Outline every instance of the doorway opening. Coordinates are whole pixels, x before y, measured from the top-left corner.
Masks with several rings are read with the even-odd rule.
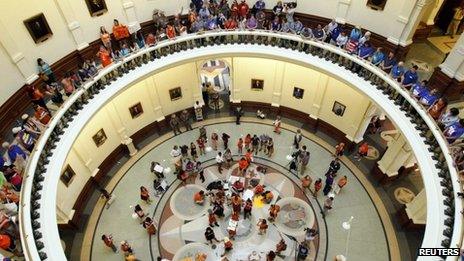
[[[221,60],[211,60],[204,62],[200,69],[200,74],[202,86],[202,94],[206,109],[217,113],[222,112],[228,112],[230,108],[230,94],[231,78],[230,69],[228,65],[225,61]]]

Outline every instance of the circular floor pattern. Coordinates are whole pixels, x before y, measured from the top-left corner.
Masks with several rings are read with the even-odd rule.
[[[215,165],[204,169],[206,181],[202,183],[197,176],[194,185],[188,185],[184,187],[179,187],[174,193],[170,200],[170,204],[166,204],[160,222],[160,248],[162,256],[169,258],[184,258],[186,249],[190,250],[178,242],[203,248],[207,242],[204,237],[205,230],[208,225],[208,219],[206,215],[199,216],[197,211],[191,215],[185,215],[186,210],[179,210],[180,207],[190,208],[194,205],[192,198],[194,191],[205,189],[209,183],[220,180],[232,181],[239,179],[245,183],[245,187],[251,186],[254,179],[260,179],[253,184],[264,184],[266,189],[275,194],[271,204],[277,204],[281,206],[281,212],[274,223],[270,222],[266,234],[262,235],[258,233],[257,224],[258,220],[269,218],[269,205],[261,200],[259,195],[250,195],[254,203],[251,218],[244,219],[242,210],[236,226],[236,235],[233,241],[234,249],[227,254],[228,260],[246,260],[247,256],[254,251],[262,252],[264,255],[271,250],[275,250],[275,246],[282,238],[287,244],[287,250],[282,252],[282,258],[287,261],[294,257],[293,251],[296,246],[294,239],[302,240],[305,233],[304,229],[308,227],[317,229],[318,225],[308,199],[299,186],[282,173],[265,165],[251,164],[250,169],[255,171],[258,166],[266,168],[266,174],[262,174],[239,176],[238,165],[234,164],[229,168],[220,173]],[[231,225],[230,221],[232,212],[231,207],[225,204],[225,217],[218,219],[219,226],[213,226],[216,238],[221,242],[209,246],[209,250],[218,258],[224,253],[224,244],[222,240],[229,235],[228,231]],[[310,246],[314,257],[319,244],[319,238]],[[173,220],[184,220],[181,225]],[[200,211],[206,211],[210,206],[206,203],[206,208]],[[197,252],[190,251],[190,257]],[[191,219],[194,214],[197,218]]]
[[[170,201],[170,207],[172,212],[178,217],[185,220],[192,220],[198,218],[202,216],[207,212],[208,206],[207,204],[200,205],[193,202],[193,198],[195,193],[199,192],[200,190],[204,190],[204,188],[198,185],[190,184],[185,186],[178,188],[173,194]]]

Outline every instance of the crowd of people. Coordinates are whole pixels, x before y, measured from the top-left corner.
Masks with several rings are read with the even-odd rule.
[[[154,27],[150,33],[143,35],[140,31],[133,34],[129,32],[128,27],[115,20],[110,34],[103,25],[100,29],[101,45],[96,55],[97,60],[88,59],[79,64],[77,69],[67,72],[59,80],[49,64],[40,57],[37,61],[37,71],[43,82],[42,86],[30,86],[27,92],[34,106],[33,115],[24,114],[12,130],[13,140],[3,142],[4,154],[0,163],[0,183],[2,187],[0,198],[6,208],[0,211],[0,248],[19,254],[16,216],[24,168],[37,140],[51,119],[53,109],[48,104],[48,99],[58,108],[64,103],[65,96],[69,96],[98,73],[100,69],[143,48],[155,45],[160,41],[171,39],[190,33],[196,33],[208,30],[251,30],[258,29],[295,34],[307,39],[327,42],[345,50],[351,54],[368,61],[386,72],[426,108],[429,114],[437,123],[449,143],[453,158],[460,173],[464,173],[464,146],[462,140],[464,133],[464,119],[460,118],[458,108],[449,107],[446,98],[441,96],[438,90],[428,86],[427,80],[419,79],[417,65],[408,66],[402,61],[397,60],[394,53],[385,51],[382,47],[374,47],[370,40],[371,33],[358,27],[349,30],[334,20],[325,25],[319,24],[313,28],[304,24],[295,15],[296,3],[285,4],[280,1],[268,12],[264,1],[259,0],[251,5],[245,0],[230,2],[226,0],[193,0],[187,15],[175,14],[173,19],[168,19],[163,11],[155,10],[153,16]],[[207,138],[205,134],[196,141],[178,148],[180,156],[190,153],[191,160],[179,163],[179,177],[185,184],[189,176],[197,174],[204,180],[201,173],[201,162],[197,162],[198,154],[205,153]],[[270,158],[273,153],[273,140],[267,136],[247,135],[244,139],[237,142],[237,150],[241,155],[245,149],[244,157],[238,160],[243,168],[254,153],[261,151]],[[290,165],[293,172],[303,174],[311,154],[302,146],[294,155]],[[191,129],[189,111],[184,111],[178,116],[173,116],[170,121],[170,125],[176,134],[180,133],[180,126]],[[218,152],[216,159],[219,169],[230,166],[232,160],[231,151],[226,142],[228,138],[222,134],[221,138],[225,146],[225,152]],[[336,171],[330,170],[326,176],[326,183],[323,190],[325,195],[330,195]],[[302,178],[303,187],[310,189],[312,182],[311,178],[307,175]],[[367,154],[367,144],[363,143],[358,152],[359,160]],[[334,192],[346,185],[346,177],[341,177],[337,182]],[[323,187],[320,179],[314,182],[313,191],[315,195]],[[210,86],[205,86],[209,93],[204,99],[216,99],[216,95]],[[197,120],[203,117],[198,101],[194,110]],[[211,147],[216,149],[219,135],[210,136]],[[334,198],[329,196],[324,204],[324,208],[330,209]],[[358,65],[352,64],[351,69],[355,72],[362,73]],[[276,119],[276,133],[280,133],[280,119]],[[338,161],[336,156],[332,162],[336,168]],[[326,54],[326,58],[332,58],[330,54]],[[146,227],[150,227],[148,219]]]

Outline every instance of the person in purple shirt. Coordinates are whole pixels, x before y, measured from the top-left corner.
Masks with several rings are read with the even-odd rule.
[[[420,99],[419,100],[420,103],[427,107],[428,107],[435,103],[435,101],[439,98],[439,94],[437,89],[431,89],[433,90],[429,91],[428,90],[422,94]]]
[[[257,21],[255,17],[253,16],[255,15],[250,15],[252,16],[248,19],[247,20],[246,24],[246,28],[252,30],[257,28]]]
[[[2,145],[3,148],[6,149],[11,162],[15,162],[17,157],[19,156],[26,160],[27,156],[27,155],[18,145],[7,143],[9,142],[4,142]]]
[[[270,28],[268,28],[272,31],[280,31],[281,29],[281,24],[280,20],[278,16],[276,16],[270,24]]]
[[[449,143],[453,143],[456,139],[458,139],[463,136],[464,132],[464,119],[460,119],[459,122],[456,122],[451,125],[445,129],[443,133],[445,137]]]
[[[359,46],[358,51],[358,57],[366,60],[370,58],[374,52],[374,50],[370,43],[369,42],[365,42],[363,45]],[[351,70],[354,72],[359,73],[361,69],[361,67],[360,65],[356,63],[352,63]]]
[[[418,77],[417,73],[418,67],[417,65],[414,65],[410,70],[406,71],[402,77],[402,86],[407,89],[410,89],[413,84],[414,84],[418,81]]]

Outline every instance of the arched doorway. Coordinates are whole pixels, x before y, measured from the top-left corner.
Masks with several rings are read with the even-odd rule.
[[[205,104],[208,111],[221,112],[225,112],[229,111],[230,103],[230,95],[231,77],[229,65],[225,61],[221,60],[208,60],[202,64],[200,70],[200,74],[202,86],[202,93]]]

